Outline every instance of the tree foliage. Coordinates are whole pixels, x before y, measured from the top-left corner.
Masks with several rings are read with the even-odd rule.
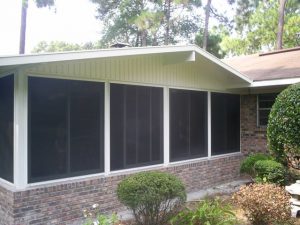
[[[50,42],[42,41],[37,44],[32,51],[34,53],[40,53],[53,52],[70,51],[89,50],[93,49],[97,49],[101,48],[100,44],[98,43],[86,42],[88,43],[82,44],[77,44],[69,43],[62,41],[52,41]]]
[[[102,43],[106,45],[117,40],[123,42],[127,42],[133,46],[156,45],[175,43],[182,39],[191,39],[199,27],[198,17],[195,9],[199,8],[201,5],[201,0],[123,0],[119,1],[115,0],[90,0],[97,5],[98,19],[104,22],[104,27],[102,39]]]
[[[262,1],[249,1],[251,0],[241,3],[245,9],[247,4],[252,7],[240,11],[236,10],[242,15],[237,15],[236,22],[236,27],[239,32],[235,37],[228,36],[224,38],[221,44],[222,49],[231,55],[251,54],[263,50],[273,50],[276,45],[276,41],[278,26],[278,18],[279,14],[278,10],[279,4],[278,0]],[[285,21],[283,33],[283,48],[298,46],[297,45],[296,33],[300,32],[300,28],[299,24],[300,20],[300,4],[298,0],[291,0],[287,2],[285,10]]]
[[[220,44],[222,41],[222,37],[223,39],[222,33],[220,32],[216,29],[212,29],[208,35],[206,50],[218,58],[222,58],[225,56],[225,52],[221,49]],[[195,44],[201,47],[203,46],[203,42],[204,38],[203,39],[204,33],[203,29],[199,29],[201,30],[197,33],[195,40]]]

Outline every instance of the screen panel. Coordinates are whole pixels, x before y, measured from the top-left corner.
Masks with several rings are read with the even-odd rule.
[[[216,155],[236,152],[240,152],[240,97],[239,95],[219,93],[211,93],[211,121],[212,143],[212,155]]]
[[[171,89],[170,92],[170,157],[171,161],[175,161],[194,158],[204,157],[208,155],[207,148],[207,92],[184,90]]]
[[[170,160],[189,158],[189,129],[190,124],[189,119],[189,93],[186,91],[174,90],[170,90],[170,148]]]
[[[104,105],[103,86],[97,83],[77,81],[73,81],[70,87],[70,162],[71,172],[79,172],[100,169],[100,164],[103,171],[103,163],[99,163],[103,160],[103,125],[104,111],[103,113]]]
[[[163,89],[159,88],[129,85],[115,84],[111,84],[110,95],[111,130],[111,170],[116,170],[160,163],[162,162],[163,150]]]
[[[49,177],[58,176],[67,173],[67,151],[68,145],[67,128],[68,124],[67,115],[67,100],[68,102],[66,81],[64,80],[49,79],[29,78],[30,106],[29,104],[30,110],[29,109],[30,117],[30,130],[29,134],[30,140],[30,177]]]
[[[29,125],[28,129],[29,139],[29,161],[28,165],[29,181],[34,182],[94,173],[103,171],[104,165],[104,120],[104,87],[103,83],[95,82],[77,81],[57,79],[29,77]]]
[[[13,165],[14,167],[13,159],[13,155],[14,147],[13,143],[14,129],[13,131],[14,123],[14,75],[10,75],[5,77],[0,78],[0,178],[4,179],[13,183],[14,179],[13,178]]]

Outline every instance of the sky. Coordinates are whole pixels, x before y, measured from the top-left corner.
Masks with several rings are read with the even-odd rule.
[[[41,41],[65,41],[71,43],[83,43],[91,41],[96,41],[100,39],[101,26],[101,22],[95,18],[96,12],[96,5],[89,0],[56,0],[56,4],[55,8],[37,8],[33,0],[29,0],[27,23],[26,48],[25,53],[30,53],[33,48]],[[7,55],[18,54],[21,17],[21,4],[22,0],[0,0],[0,55]]]

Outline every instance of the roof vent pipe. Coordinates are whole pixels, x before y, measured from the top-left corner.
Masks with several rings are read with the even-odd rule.
[[[118,48],[131,47],[131,45],[127,43],[117,42],[113,43],[115,44],[110,45],[110,48]]]
[[[298,46],[300,46],[300,32],[296,33],[296,41]]]

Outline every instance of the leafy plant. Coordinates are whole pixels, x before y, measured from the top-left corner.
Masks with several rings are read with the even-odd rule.
[[[265,154],[259,153],[255,153],[257,154],[251,154],[242,161],[240,169],[240,172],[243,173],[249,174],[251,177],[255,177],[255,173],[254,166],[257,161],[266,160],[272,159],[271,158],[271,156]]]
[[[292,224],[291,218],[291,210],[289,200],[290,196],[287,194],[283,188],[274,184],[252,184],[248,186],[243,186],[238,192],[233,195],[233,200],[244,210],[246,215],[251,222],[255,225],[267,225],[271,223],[274,224]]]
[[[286,170],[284,166],[281,164],[273,160],[260,160],[255,163],[254,167],[256,175],[256,179],[255,177],[256,182],[265,183],[273,183],[281,185],[284,185],[285,183]]]
[[[300,140],[299,136],[300,130],[300,83],[288,87],[278,95],[276,100],[271,110],[269,117],[267,132],[268,144],[270,151],[278,161],[286,164],[288,156],[295,156],[300,155]]]
[[[198,207],[194,210],[187,209],[181,212],[170,220],[171,225],[201,225],[199,224],[208,225],[237,225],[237,220],[235,215],[232,211],[230,205],[223,202],[217,198],[212,200],[204,200],[199,203]]]
[[[118,218],[117,214],[114,213],[110,216],[100,214],[99,209],[99,204],[93,204],[93,205],[91,208],[83,210],[83,214],[86,219],[84,225],[114,225],[118,222]]]
[[[117,190],[118,199],[125,205],[132,210],[137,224],[144,225],[162,225],[166,223],[183,204],[186,199],[186,194],[184,184],[175,176],[167,173],[157,172],[143,172],[128,177],[119,183]]]

